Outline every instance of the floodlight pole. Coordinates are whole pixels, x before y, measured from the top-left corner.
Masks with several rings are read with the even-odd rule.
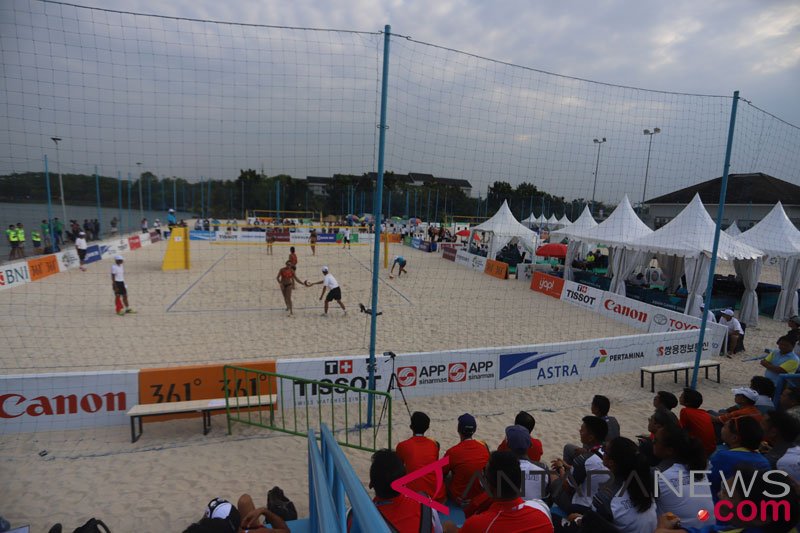
[[[594,214],[595,206],[595,198],[597,181],[599,165],[600,154],[600,150],[603,143],[607,142],[607,140],[604,136],[601,140],[596,138],[592,141],[597,145],[598,150],[597,151],[596,166],[594,176],[594,181],[592,197],[592,214]]]
[[[65,204],[64,192],[62,175],[60,167],[60,154],[58,144],[62,139],[58,137],[51,137],[51,140],[55,143],[57,154],[57,163],[59,179],[59,183],[61,200],[63,221],[62,222],[63,224],[67,224],[67,218]]]
[[[648,150],[646,168],[642,198],[640,209],[641,211],[641,206],[643,206],[645,202],[647,186],[649,171],[649,166],[652,144],[653,136],[661,132],[661,129],[656,127],[652,132],[648,129],[644,129],[643,132],[644,135],[649,136]]]

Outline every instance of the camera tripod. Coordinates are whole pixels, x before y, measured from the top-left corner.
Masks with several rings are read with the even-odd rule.
[[[386,351],[383,355],[390,358],[391,362],[391,369],[392,369],[386,392],[391,395],[392,390],[396,388],[400,393],[403,402],[409,415],[409,420],[411,417],[411,412],[406,399],[402,386],[399,385],[399,380],[396,374],[396,354],[390,351]],[[376,428],[380,427],[389,402],[389,396],[384,401],[381,411],[376,424]]]

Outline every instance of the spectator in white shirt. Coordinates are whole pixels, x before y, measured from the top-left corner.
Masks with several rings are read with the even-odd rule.
[[[740,338],[744,333],[742,326],[738,319],[734,315],[734,311],[729,308],[722,311],[719,323],[720,324],[728,328],[728,332],[727,355],[729,358],[734,354]]]
[[[80,231],[78,237],[75,242],[76,249],[79,257],[80,271],[86,271],[86,268],[84,264],[87,251],[87,245],[86,236],[85,232]]]

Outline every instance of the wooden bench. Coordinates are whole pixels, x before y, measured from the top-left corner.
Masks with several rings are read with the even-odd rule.
[[[204,435],[209,433],[211,426],[211,411],[226,409],[226,399],[222,398],[150,404],[139,404],[130,409],[126,414],[130,417],[131,433],[131,442],[136,442],[143,432],[142,423],[142,418],[152,416],[198,412],[202,413]],[[228,399],[231,407],[246,408],[276,404],[277,395],[260,395],[262,396],[234,397]],[[136,424],[138,420],[138,434],[136,430]]]
[[[656,374],[673,372],[674,376],[674,382],[678,383],[678,372],[685,371],[685,386],[689,387],[689,371],[694,369],[694,361],[691,362],[677,363],[642,367],[640,370],[640,386],[644,388],[645,373],[649,373],[651,380],[651,392],[654,392],[654,378]],[[716,368],[716,382],[720,384],[720,362],[709,360],[701,360],[699,364],[699,368],[705,368],[705,378],[709,380],[709,369],[713,367]]]

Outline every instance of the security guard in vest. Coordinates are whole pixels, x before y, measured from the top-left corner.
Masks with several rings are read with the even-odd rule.
[[[24,248],[26,239],[25,232],[24,228],[22,223],[18,223],[16,232],[17,236],[19,255],[20,258],[25,258],[25,253]]]
[[[40,232],[35,230],[31,230],[31,237],[34,250],[35,254],[40,254],[41,252],[42,241]]]
[[[4,230],[6,235],[10,249],[8,260],[16,259],[18,246],[16,227],[12,223],[8,229]]]

